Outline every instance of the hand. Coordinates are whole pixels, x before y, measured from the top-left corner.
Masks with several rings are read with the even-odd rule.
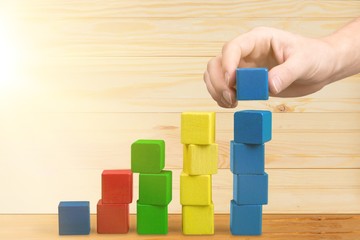
[[[327,39],[314,39],[308,38],[277,29],[264,27],[260,27],[241,35],[224,45],[222,50],[222,54],[210,60],[204,74],[204,78],[208,91],[219,106],[228,108],[237,106],[235,80],[235,71],[237,67],[241,68],[266,67],[269,71],[269,90],[271,96],[282,97],[295,97],[302,96],[316,92],[333,80],[331,77],[336,68],[336,54],[334,48]]]

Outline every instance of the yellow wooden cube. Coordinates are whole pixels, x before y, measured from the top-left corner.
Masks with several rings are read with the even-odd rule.
[[[212,190],[211,175],[205,175],[191,176],[183,172],[182,172],[180,176],[180,203],[183,205],[207,205],[211,204],[212,200]]]
[[[214,206],[212,202],[210,205],[204,206],[182,206],[182,226],[183,234],[188,235],[209,235],[214,234]]]
[[[181,144],[210,144],[215,142],[215,112],[184,112],[181,116]]]
[[[218,162],[218,144],[200,145],[188,144],[190,145],[184,145],[183,152],[183,169],[186,174],[193,175],[197,175],[216,174],[218,167],[217,168]]]

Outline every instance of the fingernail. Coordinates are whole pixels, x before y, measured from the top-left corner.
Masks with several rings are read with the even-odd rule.
[[[225,81],[227,86],[229,86],[230,76],[228,72],[226,72],[225,75]]]
[[[230,107],[232,104],[231,93],[230,95],[229,91],[225,91],[227,90],[223,91],[223,97],[227,102],[229,105]]]
[[[280,81],[279,75],[278,77],[277,75],[273,77],[273,84],[275,92],[275,94],[279,93],[279,89],[280,89],[279,87],[280,83],[281,79]]]

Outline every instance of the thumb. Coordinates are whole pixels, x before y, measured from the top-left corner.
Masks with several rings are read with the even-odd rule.
[[[271,93],[275,95],[280,93],[302,76],[302,69],[305,67],[297,59],[296,57],[292,57],[288,59],[283,63],[273,68],[269,71],[269,88]]]

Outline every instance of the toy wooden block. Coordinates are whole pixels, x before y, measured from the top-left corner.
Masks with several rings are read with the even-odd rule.
[[[148,174],[140,173],[139,178],[139,198],[138,203],[142,204],[155,205],[167,205],[171,202],[172,198],[172,171],[163,171],[157,174]]]
[[[106,204],[111,203],[117,203],[128,204],[132,202],[133,188],[133,176],[131,170],[104,170],[102,173],[102,202]]]
[[[211,144],[215,142],[215,112],[184,112],[181,116],[181,144]]]
[[[182,206],[182,228],[183,234],[188,235],[210,235],[214,234],[214,205],[212,204],[205,206]]]
[[[183,170],[186,174],[193,175],[203,175],[216,174],[218,169],[218,144],[200,145],[188,144],[190,145],[184,145],[183,152]]]
[[[63,201],[59,203],[58,210],[59,231],[59,235],[88,235],[90,232],[90,209],[88,201]]]
[[[268,79],[268,70],[265,68],[238,68],[236,71],[236,78],[237,100],[266,100],[269,98]]]
[[[140,234],[167,234],[168,232],[168,206],[163,206],[149,205],[141,204],[137,201],[137,233]]]
[[[181,205],[207,205],[211,204],[212,200],[212,186],[211,175],[205,175],[191,176],[182,172],[180,176],[180,201]]]
[[[261,175],[239,175],[233,174],[233,197],[235,202],[240,205],[247,204],[253,204],[257,205],[262,204],[268,204],[268,175],[265,173]]]
[[[234,117],[234,140],[236,143],[255,144],[262,144],[271,140],[272,134],[272,115],[270,111],[250,110],[241,111],[235,112]]]
[[[138,140],[132,144],[131,149],[131,168],[132,172],[141,173],[160,173],[164,169],[165,163],[165,142],[162,140]]]
[[[129,230],[129,204],[105,204],[99,199],[97,206],[97,232],[100,234],[118,234],[127,233]]]
[[[232,199],[230,210],[230,230],[233,235],[261,235],[262,231],[262,205],[239,205]]]
[[[264,148],[264,144],[248,144],[236,143],[233,141],[231,141],[230,146],[230,168],[233,174],[264,174],[264,170],[265,160],[264,156],[265,154]]]

